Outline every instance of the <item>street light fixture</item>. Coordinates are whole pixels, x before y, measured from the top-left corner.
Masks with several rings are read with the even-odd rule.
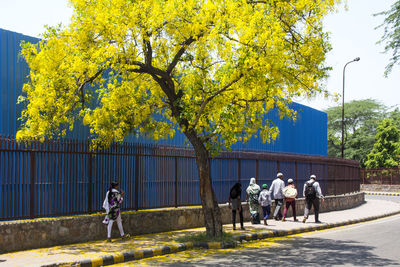
[[[343,69],[343,84],[342,101],[342,120],[341,124],[342,128],[341,145],[341,158],[344,158],[344,101],[345,83],[345,69],[347,65],[353,62],[359,61],[360,59],[360,57],[358,57],[346,63]]]

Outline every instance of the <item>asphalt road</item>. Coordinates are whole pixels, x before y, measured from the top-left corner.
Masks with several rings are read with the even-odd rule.
[[[236,249],[224,252],[219,251],[207,252],[189,251],[175,254],[174,256],[162,257],[122,264],[119,266],[157,265],[166,266],[247,266],[251,265],[292,266],[400,266],[400,215],[364,223],[322,231],[258,242],[250,242],[240,249]],[[367,196],[366,198],[382,199],[400,202],[400,197]]]

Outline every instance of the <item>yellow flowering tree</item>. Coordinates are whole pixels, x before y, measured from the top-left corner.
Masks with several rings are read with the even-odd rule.
[[[318,82],[327,75],[328,68],[324,66],[325,54],[330,48],[327,36],[322,29],[322,17],[334,9],[338,0],[110,0],[70,0],[75,12],[68,27],[49,28],[38,45],[24,43],[22,53],[30,68],[30,82],[24,85],[27,107],[22,114],[23,125],[17,135],[18,140],[49,138],[65,134],[66,126],[71,128],[78,118],[89,126],[94,137],[94,145],[108,146],[114,141],[121,141],[132,132],[158,139],[173,136],[176,128],[183,132],[195,150],[200,182],[200,192],[207,234],[211,236],[220,236],[222,232],[221,216],[212,186],[208,161],[209,155],[240,141],[244,142],[256,134],[265,142],[277,138],[278,130],[270,121],[264,119],[264,115],[274,108],[278,109],[281,116],[293,118],[297,115],[289,106],[291,99],[298,96],[312,96],[318,93],[326,93]]]

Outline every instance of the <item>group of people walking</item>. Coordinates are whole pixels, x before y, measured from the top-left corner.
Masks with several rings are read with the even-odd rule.
[[[271,207],[274,199],[275,205],[273,219],[278,220],[286,221],[286,216],[289,209],[291,206],[294,221],[298,221],[296,214],[296,198],[298,194],[293,179],[287,179],[287,184],[285,187],[284,176],[282,173],[278,173],[276,178],[272,183],[269,190],[267,184],[263,184],[261,189],[256,182],[256,178],[251,178],[249,185],[246,190],[246,200],[248,203],[252,224],[260,224],[260,205],[262,210],[264,224],[268,225],[267,220],[271,213]],[[319,218],[319,209],[320,199],[324,200],[320,185],[316,180],[316,175],[311,175],[309,180],[303,185],[303,195],[305,198],[305,204],[304,217],[302,221],[304,224],[308,218],[311,208],[314,207],[315,221],[316,223],[320,223]],[[238,211],[239,214],[241,229],[244,229],[243,222],[243,211],[241,203],[241,183],[237,183],[231,188],[228,202],[232,209],[232,219],[233,229],[236,229],[236,215]],[[282,207],[285,203],[283,214],[282,213]]]
[[[287,210],[291,207],[294,221],[298,221],[296,217],[296,204],[297,190],[292,179],[287,179],[287,186],[285,186],[284,177],[283,173],[278,173],[276,179],[273,181],[269,190],[267,184],[263,184],[261,189],[255,178],[251,178],[249,185],[246,190],[246,201],[248,202],[251,219],[252,224],[260,224],[260,205],[262,210],[264,224],[266,225],[271,212],[272,200],[275,202],[275,208],[272,219],[286,221]],[[118,182],[111,182],[110,187],[107,192],[103,203],[103,207],[107,214],[103,222],[107,227],[107,241],[111,241],[111,232],[114,220],[116,221],[121,237],[124,238],[129,237],[123,230],[120,207],[123,200],[124,192],[119,190],[119,186]],[[324,198],[319,184],[316,180],[316,176],[311,174],[310,180],[305,183],[303,189],[303,194],[305,198],[305,208],[303,222],[304,224],[308,218],[310,210],[314,206],[315,222],[320,224],[319,217],[319,200]],[[231,188],[228,201],[232,211],[232,219],[233,229],[236,230],[236,214],[239,214],[241,230],[245,230],[243,222],[244,221],[241,197],[242,193],[241,183],[237,183]],[[281,210],[285,202],[283,214]]]

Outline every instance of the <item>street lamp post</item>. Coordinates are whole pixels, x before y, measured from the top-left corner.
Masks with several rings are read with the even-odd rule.
[[[347,65],[353,62],[359,61],[361,59],[358,57],[346,63],[343,69],[343,84],[342,101],[342,120],[341,125],[342,129],[341,144],[341,158],[344,158],[344,101],[345,83],[345,69]]]

